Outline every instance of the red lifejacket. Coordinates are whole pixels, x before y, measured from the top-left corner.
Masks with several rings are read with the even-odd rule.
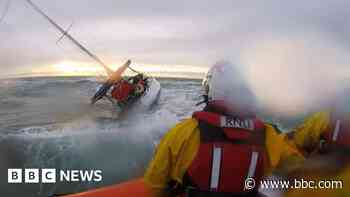
[[[123,102],[127,100],[131,92],[132,93],[134,90],[134,86],[127,81],[123,80],[124,81],[120,81],[118,85],[114,86],[113,90],[112,90],[111,94],[113,98],[120,102]]]
[[[248,192],[245,188],[245,180],[248,178],[253,178],[257,184],[256,190],[258,189],[258,185],[264,174],[264,165],[266,161],[265,138],[265,127],[263,122],[254,118],[246,118],[225,116],[210,112],[201,111],[193,113],[193,117],[199,121],[199,127],[201,134],[201,140],[198,152],[188,170],[186,174],[189,180],[191,187],[201,191],[238,194]]]
[[[343,116],[333,113],[331,116],[331,121],[330,125],[322,136],[325,140],[327,144],[331,144],[337,148],[342,148],[349,149],[350,151],[350,122],[346,120]]]

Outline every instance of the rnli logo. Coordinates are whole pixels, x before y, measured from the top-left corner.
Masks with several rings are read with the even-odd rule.
[[[243,119],[231,117],[223,116],[221,118],[221,127],[228,128],[234,128],[250,130],[254,130],[254,121],[251,119]]]

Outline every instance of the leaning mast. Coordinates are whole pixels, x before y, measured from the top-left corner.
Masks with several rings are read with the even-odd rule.
[[[66,37],[78,47],[94,60],[102,66],[106,71],[108,76],[112,76],[113,75],[113,71],[97,56],[91,52],[79,42],[71,35],[60,26],[44,12],[35,4],[30,0],[26,0],[32,8],[36,11],[46,19],[59,31],[64,35],[61,37]]]

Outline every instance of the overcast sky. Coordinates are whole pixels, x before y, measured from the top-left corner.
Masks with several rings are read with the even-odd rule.
[[[227,59],[241,66],[259,92],[277,83],[285,84],[283,88],[298,92],[292,99],[304,99],[304,93],[324,85],[331,86],[349,76],[350,22],[350,0],[296,0],[292,1],[266,0],[262,1],[224,0],[215,1],[211,0],[151,0],[145,1],[131,0],[32,0],[61,25],[67,27],[74,21],[74,25],[69,32],[108,63],[118,63],[130,58],[138,64],[155,64],[164,66],[183,65],[207,67],[218,60]],[[89,58],[83,55],[66,40],[59,45],[55,43],[60,35],[39,15],[31,9],[25,0],[12,0],[9,12],[0,24],[0,67],[4,74],[26,72],[64,61],[89,62]],[[7,0],[0,0],[0,9],[2,13]],[[275,85],[271,92],[281,91],[281,87]],[[288,94],[283,94],[288,101]],[[300,86],[305,86],[300,92]]]
[[[344,0],[321,1],[317,0],[299,1],[245,1],[223,0],[218,1],[206,0],[178,0],[174,1],[158,0],[145,1],[133,0],[56,0],[33,0],[37,4],[61,25],[67,27],[74,22],[71,32],[77,39],[82,41],[86,46],[109,62],[120,61],[129,58],[141,63],[158,64],[171,64],[207,66],[220,59],[232,59],[238,62],[243,49],[246,50],[257,42],[269,37],[283,38],[291,40],[304,39],[301,35],[306,34],[311,37],[320,36],[345,50],[349,50],[350,13],[348,9],[350,5],[350,1]],[[57,46],[55,42],[60,35],[43,18],[32,10],[24,0],[11,0],[10,10],[0,25],[1,44],[0,49],[0,67],[18,68],[31,67],[53,63],[66,59],[91,61],[82,55],[66,41]],[[7,0],[0,0],[0,7],[3,12]]]

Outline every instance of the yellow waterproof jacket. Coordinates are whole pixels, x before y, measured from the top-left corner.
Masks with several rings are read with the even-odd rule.
[[[326,111],[322,111],[313,114],[302,123],[302,125],[298,126],[294,131],[293,140],[297,146],[302,152],[306,153],[310,153],[317,149],[318,146],[320,141],[321,135],[326,131],[330,124],[331,118],[330,112]]]
[[[148,168],[144,176],[144,180],[147,185],[159,192],[167,187],[169,181],[174,180],[181,184],[184,175],[190,165],[196,154],[200,144],[200,132],[198,126],[198,121],[192,118],[191,119],[187,119],[179,123],[164,136],[157,148],[153,159],[150,163]],[[273,126],[269,124],[265,124],[266,130],[266,146],[269,162],[268,170],[267,168],[265,173],[268,173],[280,164],[285,162],[292,163],[299,163],[304,159],[293,143],[289,141],[286,135],[282,134]]]
[[[302,197],[311,196],[326,197],[330,196],[341,197],[346,197],[350,196],[350,190],[348,186],[347,186],[350,182],[350,163],[345,163],[346,167],[340,168],[335,165],[333,167],[330,163],[327,167],[321,167],[318,169],[314,167],[310,168],[303,169],[302,173],[299,174],[302,178],[314,181],[328,181],[328,183],[334,181],[336,182],[341,181],[343,186],[340,188],[336,188],[332,186],[333,188],[324,189],[319,188],[315,189],[292,189],[287,192],[284,196],[291,197]],[[295,129],[293,137],[293,140],[300,150],[301,150],[305,153],[311,153],[317,150],[318,146],[320,142],[321,136],[330,127],[331,121],[331,112],[326,111],[322,111],[311,115],[309,118],[307,118],[303,124]],[[321,157],[324,162],[329,163],[340,158],[333,158],[328,154]],[[342,161],[343,157],[339,160]],[[305,163],[310,163],[310,161]]]

